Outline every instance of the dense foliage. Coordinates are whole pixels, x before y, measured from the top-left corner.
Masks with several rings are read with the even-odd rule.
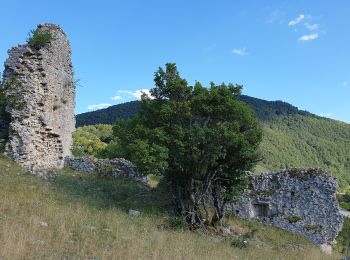
[[[141,109],[137,116],[126,122],[117,122],[113,128],[116,139],[121,149],[117,150],[116,156],[121,155],[132,161],[145,173],[162,174],[172,183],[172,189],[176,213],[183,216],[192,224],[206,224],[211,222],[215,227],[223,216],[225,203],[233,199],[234,195],[239,194],[239,187],[243,187],[245,171],[252,169],[258,158],[257,149],[262,136],[258,121],[253,112],[249,107],[238,99],[241,93],[241,86],[229,84],[216,85],[212,82],[210,88],[204,88],[198,81],[194,87],[188,85],[187,81],[181,78],[175,64],[167,64],[165,70],[159,68],[155,75],[155,87],[150,90],[153,99],[145,95],[142,97]],[[210,219],[206,197],[210,194],[213,199],[215,214]],[[200,207],[204,208],[205,215],[200,211]]]
[[[4,142],[8,137],[8,127],[10,120],[10,114],[8,113],[8,109],[24,110],[25,104],[19,97],[16,93],[16,90],[21,87],[21,83],[16,77],[12,77],[6,80],[0,80],[0,152],[2,152],[4,147]],[[1,74],[0,77],[1,79]]]
[[[73,155],[80,156],[86,154],[97,157],[102,157],[106,154],[106,150],[107,144],[112,145],[111,140],[112,142],[112,125],[104,125],[98,124],[100,125],[86,126],[77,129],[73,134]]]
[[[264,137],[261,145],[261,149],[263,156],[262,166],[270,170],[278,170],[282,168],[299,167],[320,167],[325,169],[332,173],[337,177],[342,188],[347,187],[350,183],[350,126],[342,122],[311,116],[293,115],[295,116],[283,116],[275,117],[270,120],[263,123]]]
[[[32,48],[39,49],[43,47],[47,44],[51,43],[51,42],[53,39],[53,37],[50,31],[38,29],[34,30],[33,30],[29,33],[29,37],[27,40],[28,45],[32,47]]]

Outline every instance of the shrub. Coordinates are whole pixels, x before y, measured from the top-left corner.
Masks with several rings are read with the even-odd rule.
[[[238,237],[240,238],[232,239],[231,242],[231,246],[242,249],[245,248],[247,248],[248,244],[248,243],[249,242],[242,237]]]
[[[32,30],[29,34],[29,38],[27,40],[28,45],[36,49],[39,49],[43,47],[47,44],[51,43],[53,39],[53,37],[50,31],[37,29],[36,30]]]
[[[188,223],[182,218],[180,217],[171,217],[167,219],[167,221],[166,226],[171,229],[176,230],[187,230],[189,227]]]

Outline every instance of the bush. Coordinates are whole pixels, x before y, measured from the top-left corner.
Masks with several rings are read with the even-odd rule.
[[[337,240],[337,244],[335,244],[334,249],[339,252],[348,256],[350,256],[350,220],[349,218],[345,218],[342,230],[339,234],[336,240]]]
[[[240,238],[232,239],[231,242],[231,246],[242,249],[245,248],[247,248],[248,244],[247,240],[246,240],[242,237],[238,237]]]
[[[171,217],[167,219],[167,221],[166,226],[171,229],[176,230],[188,230],[189,228],[189,226],[185,219],[181,217]]]
[[[50,31],[49,31],[37,29],[36,30],[32,30],[29,34],[29,38],[27,40],[28,45],[36,49],[39,49],[43,47],[47,44],[51,43],[53,39],[53,37]]]

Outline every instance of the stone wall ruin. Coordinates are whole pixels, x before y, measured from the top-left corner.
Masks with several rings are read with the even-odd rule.
[[[335,239],[342,228],[343,223],[343,219],[336,196],[337,183],[335,178],[330,174],[320,169],[291,169],[282,171],[275,173],[270,173],[258,175],[249,174],[249,185],[238,202],[228,206],[227,210],[244,219],[251,219],[260,220],[265,223],[307,236],[317,245],[331,245],[335,243]]]
[[[40,24],[36,29],[42,32],[49,32],[53,38],[50,42],[38,48],[25,44],[13,48],[8,51],[9,56],[5,63],[5,69],[3,75],[3,82],[15,78],[20,84],[7,95],[17,95],[19,100],[24,105],[24,109],[7,108],[11,118],[9,126],[9,138],[6,147],[6,154],[29,170],[59,168],[63,167],[65,157],[71,154],[72,134],[75,128],[75,91],[71,58],[71,50],[69,42],[65,33],[59,26],[51,24]]]

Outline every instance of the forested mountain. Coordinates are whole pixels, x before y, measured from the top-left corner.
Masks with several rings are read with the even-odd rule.
[[[87,125],[104,124],[110,124],[114,123],[118,119],[128,119],[134,116],[139,109],[139,101],[133,101],[111,106],[107,108],[85,113],[79,114],[77,115],[76,120],[77,120],[76,127]],[[275,116],[300,114],[301,115],[312,115],[305,111],[301,111],[296,107],[292,105],[282,101],[268,101],[243,95],[239,98],[251,107],[255,112],[259,119],[265,121],[270,119]]]
[[[140,108],[139,101],[133,101],[120,104],[112,106],[107,108],[85,113],[79,114],[76,117],[76,128],[87,125],[106,124],[110,124],[114,123],[118,119],[128,119],[134,116]]]
[[[273,170],[277,170],[288,167],[321,167],[333,173],[339,179],[341,187],[347,187],[350,183],[350,125],[339,121],[319,117],[308,112],[299,110],[298,108],[282,101],[268,101],[242,95],[241,100],[249,105],[255,112],[261,121],[264,132],[264,137],[261,146],[261,151],[262,159],[256,171]],[[91,112],[77,115],[77,127],[85,125],[104,124],[110,124],[119,118],[127,119],[133,116],[137,112],[139,108],[139,101],[134,101]]]

